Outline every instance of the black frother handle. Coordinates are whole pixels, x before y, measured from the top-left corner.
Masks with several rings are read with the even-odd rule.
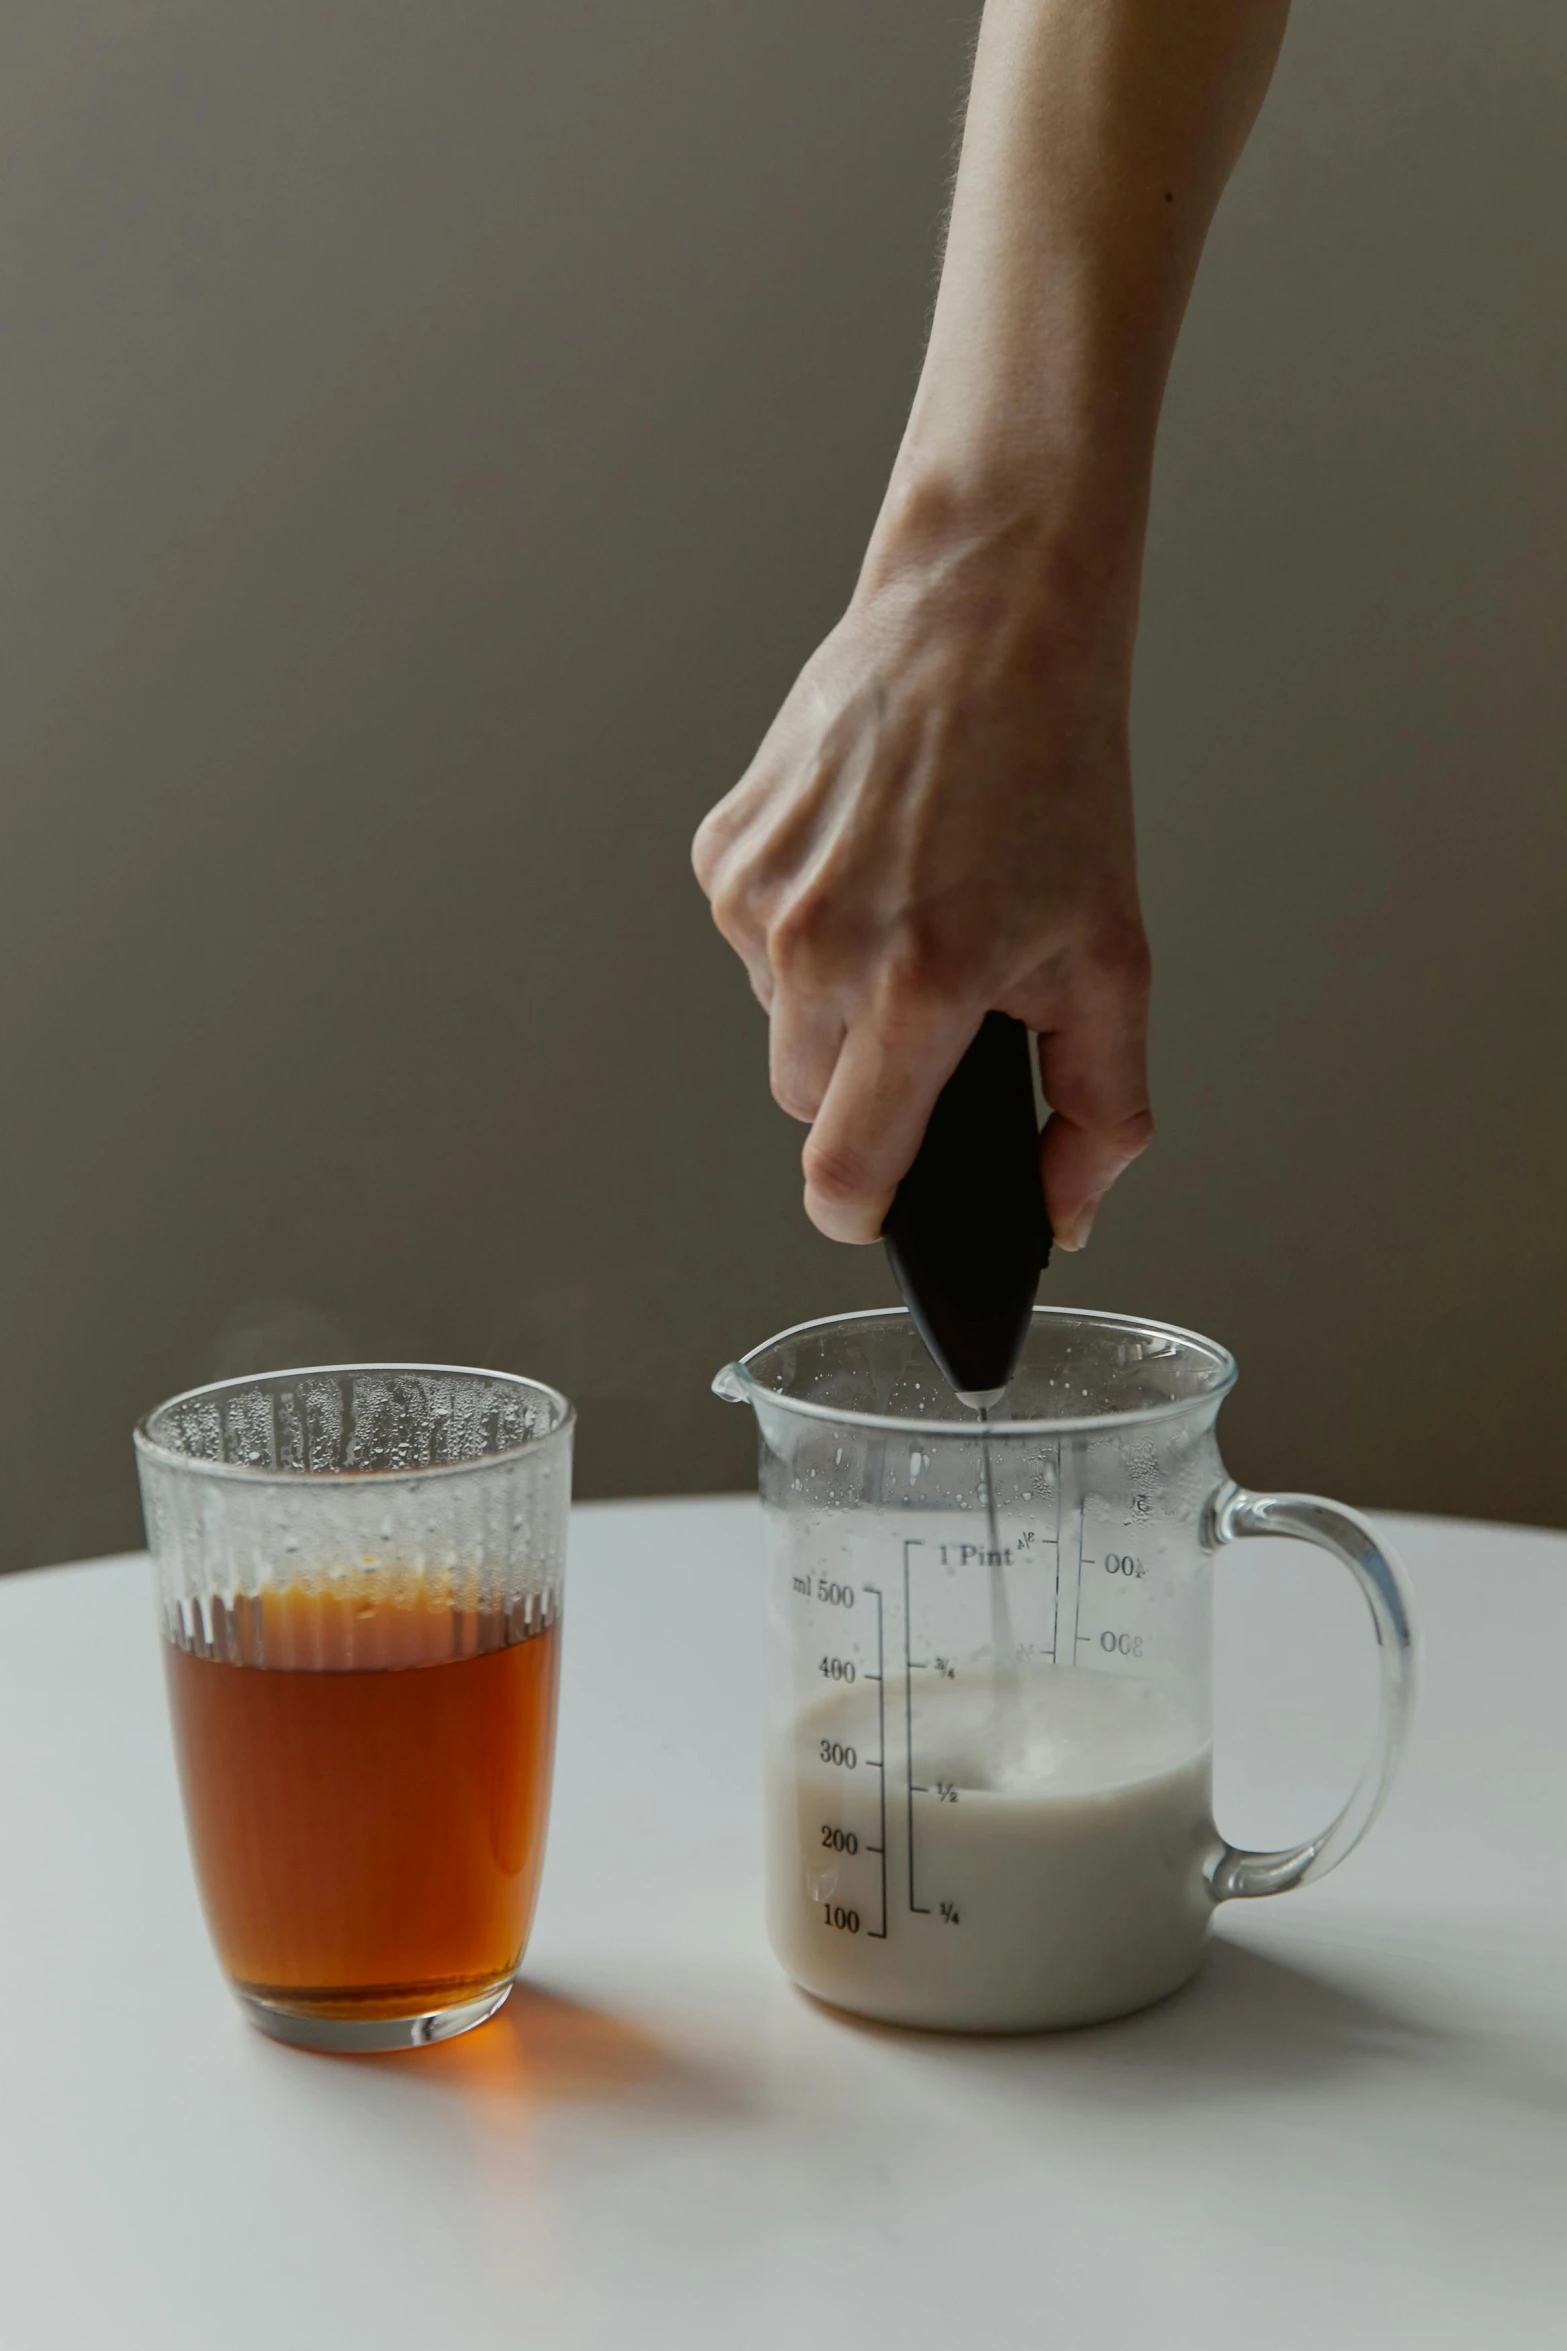
[[[1006,1388],[1015,1367],[1052,1239],[1042,1198],[1030,1038],[1022,1022],[991,1011],[937,1100],[917,1156],[901,1183],[883,1227],[883,1240],[904,1298],[940,1370],[960,1396],[982,1396]]]

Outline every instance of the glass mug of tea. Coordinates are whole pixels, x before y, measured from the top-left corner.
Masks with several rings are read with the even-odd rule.
[[[1414,1694],[1414,1648],[1403,1575],[1392,1553],[1356,1513],[1312,1496],[1248,1494],[1226,1476],[1214,1424],[1236,1370],[1226,1350],[1192,1332],[1122,1316],[1037,1308],[1006,1402],[984,1423],[956,1401],[906,1313],[875,1312],[804,1325],[765,1344],[719,1375],[716,1391],[757,1413],[767,1571],[767,1902],[773,1950],[797,1983],[829,2002],[884,2021],[951,2030],[1026,2031],[1101,2021],[1164,1997],[1194,1974],[1220,1901],[1274,1894],[1325,1874],[1360,1840],[1388,1791]],[[1382,1706],[1373,1753],[1347,1806],[1317,1837],[1274,1853],[1236,1850],[1215,1829],[1211,1807],[1211,1568],[1219,1546],[1268,1534],[1316,1543],[1349,1568],[1367,1601],[1380,1650]]]
[[[541,1873],[552,1772],[573,1411],[557,1391],[514,1375],[439,1367],[363,1365],[282,1372],[200,1388],[160,1405],[136,1431],[138,1467],[156,1583],[177,1759],[195,1872],[214,1947],[244,2011],[264,2032],[305,2046],[342,2051],[390,2050],[444,2039],[478,2025],[504,2002],[528,1936]]]

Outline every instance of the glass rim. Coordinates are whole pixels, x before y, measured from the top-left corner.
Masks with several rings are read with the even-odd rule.
[[[748,1351],[718,1376],[733,1378],[734,1390],[718,1390],[754,1407],[763,1400],[781,1409],[823,1423],[902,1434],[973,1439],[983,1428],[993,1441],[1068,1436],[1166,1421],[1222,1402],[1235,1385],[1239,1369],[1230,1350],[1200,1332],[1160,1320],[1102,1310],[1038,1304],[1031,1311],[1030,1324],[1048,1321],[1137,1332],[1177,1342],[1207,1357],[1217,1376],[1199,1394],[1108,1412],[981,1421],[978,1413],[962,1421],[880,1413],[825,1404],[763,1385],[750,1367],[770,1350],[812,1333],[874,1321],[912,1321],[907,1306],[880,1307],[815,1318],[788,1328]]]
[[[321,1490],[346,1486],[422,1483],[428,1479],[459,1477],[513,1463],[569,1435],[576,1423],[576,1408],[564,1392],[532,1376],[479,1367],[421,1362],[358,1361],[345,1363],[301,1365],[239,1375],[197,1385],[160,1401],[135,1423],[133,1441],[137,1454],[164,1467],[203,1477]],[[272,1383],[358,1374],[432,1376],[486,1381],[523,1389],[552,1403],[560,1414],[553,1426],[494,1453],[412,1468],[289,1470],[207,1459],[167,1446],[151,1433],[151,1422],[175,1407]]]

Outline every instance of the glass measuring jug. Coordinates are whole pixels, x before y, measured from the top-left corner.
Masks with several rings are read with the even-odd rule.
[[[886,2021],[948,2030],[1021,2031],[1097,2022],[1161,1999],[1194,1974],[1218,1902],[1281,1892],[1331,1870],[1365,1834],[1390,1787],[1414,1694],[1414,1643],[1402,1569],[1361,1517],[1321,1498],[1243,1492],[1224,1472],[1214,1422],[1236,1373],[1227,1351],[1192,1332],[1116,1315],[1038,1308],[1006,1404],[985,1424],[956,1404],[905,1312],[875,1312],[801,1325],[720,1373],[714,1391],[756,1410],[767,1561],[767,1925],[776,1956],[798,1984],[829,2002]],[[1270,1853],[1235,1849],[1214,1828],[1211,1805],[1211,1565],[1218,1546],[1265,1533],[1317,1543],[1348,1566],[1368,1601],[1379,1647],[1382,1701],[1372,1756],[1341,1814],[1310,1841]]]

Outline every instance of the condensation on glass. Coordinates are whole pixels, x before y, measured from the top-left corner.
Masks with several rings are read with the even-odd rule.
[[[287,1372],[191,1392],[158,1407],[138,1433],[139,1471],[166,1637],[203,1655],[265,1663],[259,1597],[269,1585],[321,1590],[366,1572],[449,1598],[456,1655],[483,1651],[552,1622],[559,1606],[570,1476],[569,1409],[556,1393],[519,1378],[417,1367],[351,1367]],[[443,1474],[480,1466],[483,1476]]]

